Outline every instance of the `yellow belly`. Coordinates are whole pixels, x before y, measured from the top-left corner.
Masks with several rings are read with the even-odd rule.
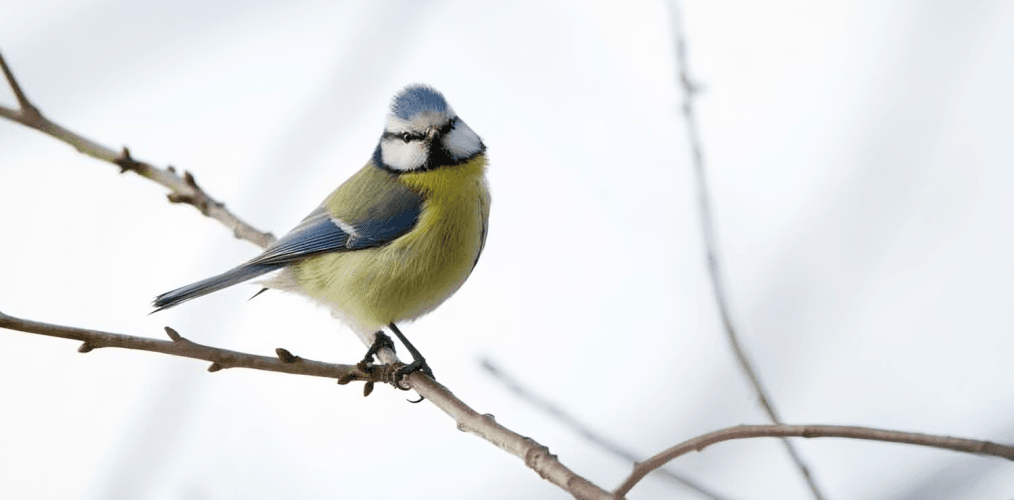
[[[459,289],[471,272],[482,246],[488,219],[489,195],[484,179],[485,158],[481,156],[465,164],[417,174],[403,174],[400,180],[423,194],[426,200],[416,225],[410,232],[381,247],[311,257],[291,267],[292,277],[303,293],[331,307],[355,329],[363,332],[374,331],[390,323],[414,319],[434,309]]]

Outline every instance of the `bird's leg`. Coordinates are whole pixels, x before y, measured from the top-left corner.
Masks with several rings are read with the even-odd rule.
[[[425,358],[421,354],[408,340],[397,327],[393,322],[388,325],[391,330],[405,346],[413,358],[412,362],[401,368],[398,372],[399,377],[406,376],[414,372],[419,371],[435,379],[432,371],[426,362]]]
[[[374,356],[378,354],[381,349],[388,348],[395,350],[395,345],[392,339],[382,331],[378,331],[375,335],[374,341],[366,353],[362,361],[360,361],[359,366],[363,367],[367,366],[374,361]]]

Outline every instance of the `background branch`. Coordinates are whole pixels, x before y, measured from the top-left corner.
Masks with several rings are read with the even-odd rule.
[[[682,113],[685,119],[697,187],[702,229],[709,274],[716,302],[727,339],[737,360],[768,419],[775,424],[783,423],[775,408],[771,398],[761,381],[753,364],[739,340],[729,309],[724,287],[724,279],[718,254],[716,238],[704,166],[703,153],[693,106],[693,100],[696,90],[689,73],[683,29],[679,6],[677,0],[671,0],[673,34],[675,39],[678,78],[683,95]],[[817,500],[822,500],[824,497],[809,469],[789,439],[782,439],[785,448]]]
[[[670,448],[637,465],[632,473],[615,492],[619,496],[623,496],[649,472],[678,457],[693,451],[700,451],[713,444],[729,440],[762,437],[802,437],[807,438],[832,437],[869,440],[909,444],[998,457],[1014,460],[1014,447],[987,441],[851,426],[817,425],[742,425],[716,431],[693,438]]]

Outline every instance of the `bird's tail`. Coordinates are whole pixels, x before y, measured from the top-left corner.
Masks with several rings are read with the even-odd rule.
[[[173,307],[181,303],[231,286],[240,283],[283,267],[285,264],[245,264],[221,274],[162,294],[155,298],[152,305],[157,308],[152,313]]]

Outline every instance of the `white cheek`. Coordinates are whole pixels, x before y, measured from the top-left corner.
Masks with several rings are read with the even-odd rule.
[[[421,167],[426,161],[428,154],[428,149],[422,141],[415,141],[405,142],[398,139],[385,139],[381,144],[381,158],[384,163],[391,168],[402,171],[412,170]]]
[[[445,149],[456,159],[461,159],[469,157],[477,153],[481,150],[482,146],[480,138],[466,125],[460,121],[457,126],[449,132],[443,141]]]

